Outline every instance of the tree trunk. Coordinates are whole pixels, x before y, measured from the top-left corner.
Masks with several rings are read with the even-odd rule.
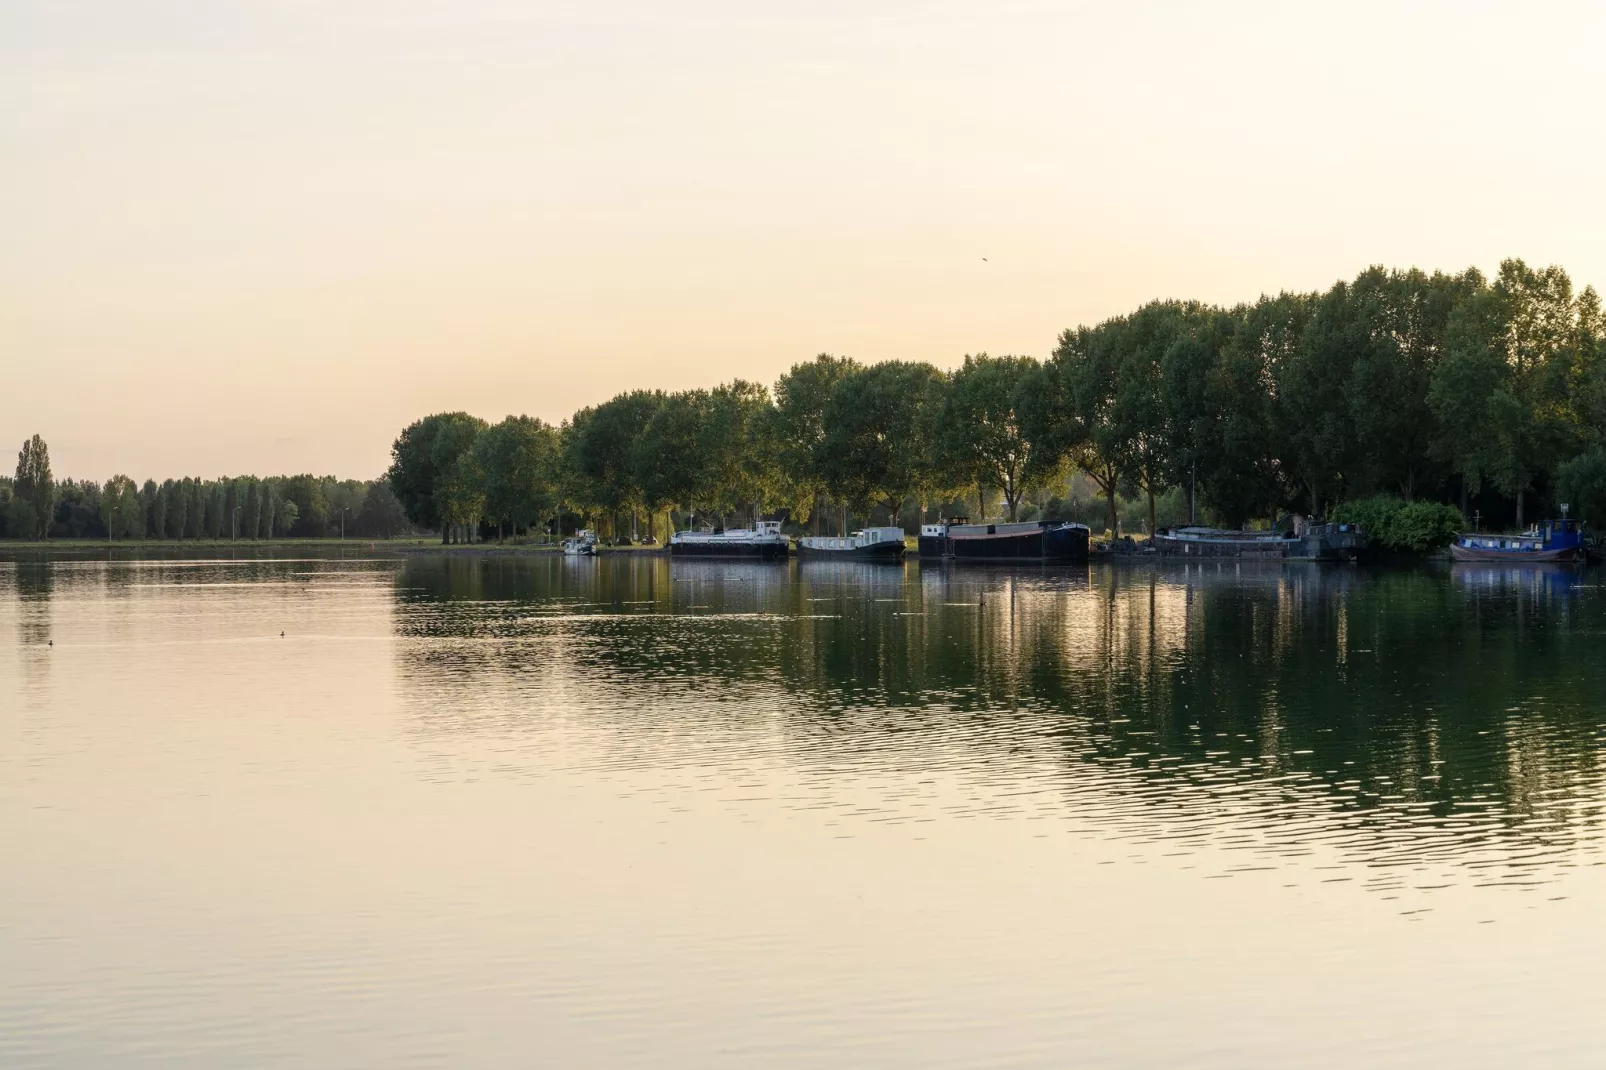
[[[1119,536],[1118,527],[1119,523],[1116,499],[1116,488],[1115,481],[1112,477],[1105,486],[1107,505],[1107,519],[1109,535],[1112,539]]]
[[[1156,527],[1156,502],[1154,490],[1152,484],[1146,486],[1148,506],[1148,534],[1152,537]]]
[[[1460,478],[1460,511],[1465,519],[1468,514],[1468,494],[1467,481],[1464,473]]]
[[[1516,527],[1519,532],[1525,530],[1524,525],[1524,508],[1525,490],[1519,489],[1516,494]]]
[[[1189,483],[1187,497],[1189,524],[1193,525],[1197,523],[1196,514],[1196,463],[1192,463],[1190,467]]]

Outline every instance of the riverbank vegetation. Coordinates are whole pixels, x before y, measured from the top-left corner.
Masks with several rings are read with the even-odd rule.
[[[739,379],[704,390],[624,392],[555,425],[523,415],[491,424],[463,411],[428,415],[400,432],[385,479],[367,483],[303,476],[154,482],[52,483],[37,437],[26,444],[12,485],[0,484],[5,534],[175,538],[335,534],[339,524],[364,537],[427,529],[452,542],[534,534],[545,539],[587,525],[616,541],[666,536],[671,525],[747,521],[761,512],[816,531],[843,531],[865,521],[913,526],[940,513],[1075,519],[1114,533],[1195,521],[1234,526],[1271,523],[1288,513],[1359,518],[1390,547],[1422,549],[1466,522],[1519,528],[1568,502],[1584,520],[1606,525],[1606,322],[1595,290],[1576,291],[1564,270],[1508,260],[1491,280],[1475,270],[1449,274],[1371,268],[1320,293],[1281,293],[1227,309],[1188,301],[1155,301],[1123,316],[1062,332],[1047,359],[975,354],[950,371],[916,361],[863,362],[825,354],[794,366],[770,387]]]
[[[740,379],[704,391],[627,391],[554,427],[522,416],[491,426],[465,413],[441,413],[416,422],[397,439],[389,479],[413,523],[470,539],[482,526],[513,533],[568,514],[615,532],[659,533],[662,520],[745,519],[762,510],[805,526],[844,529],[854,517],[910,526],[931,513],[998,511],[1011,517],[1087,514],[1091,494],[1102,502],[1094,527],[1138,527],[1195,519],[1236,526],[1298,512],[1315,516],[1367,514],[1390,546],[1440,545],[1465,517],[1521,527],[1565,500],[1595,523],[1606,522],[1606,335],[1596,291],[1575,291],[1565,271],[1509,260],[1491,281],[1474,269],[1452,275],[1372,268],[1321,293],[1283,293],[1231,308],[1168,300],[1062,334],[1048,359],[974,354],[949,373],[921,361],[866,364],[828,354],[795,366],[769,389]]]
[[[121,473],[101,482],[53,478],[47,444],[36,434],[23,444],[14,479],[0,478],[0,537],[27,539],[151,541],[324,539],[336,537],[387,538],[417,533],[385,481],[344,480],[309,475],[201,479],[189,477],[139,483]]]

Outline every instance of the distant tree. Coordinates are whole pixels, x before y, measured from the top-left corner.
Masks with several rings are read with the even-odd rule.
[[[573,418],[564,442],[565,466],[570,478],[568,497],[613,517],[621,510],[635,508],[643,504],[643,492],[636,479],[634,469],[635,443],[664,399],[663,393],[654,391],[634,391],[621,394],[600,405],[583,410]]]
[[[289,534],[297,523],[299,515],[299,508],[294,500],[286,498],[278,502],[276,510],[275,529],[282,534]]]
[[[763,386],[738,379],[718,387],[709,393],[707,415],[698,445],[707,482],[708,507],[721,514],[751,508],[756,514],[765,496],[777,490],[776,465],[763,432],[770,404],[767,390]]]
[[[368,485],[357,517],[354,532],[363,536],[390,538],[406,529],[407,520],[400,502],[391,491],[387,480],[379,479]]]
[[[118,474],[108,480],[102,492],[101,505],[104,524],[110,537],[117,538],[141,538],[145,532],[143,511],[137,486],[128,475]]]
[[[1117,338],[1124,325],[1115,322],[1063,332],[1054,352],[1036,383],[1026,406],[1028,435],[1044,453],[1061,453],[1093,482],[1106,500],[1106,523],[1112,536],[1120,529],[1116,494],[1127,477],[1130,458],[1128,429],[1118,421],[1115,405]]]
[[[300,474],[283,479],[282,492],[285,499],[295,504],[297,518],[292,530],[287,529],[285,533],[304,538],[319,538],[328,534],[329,506],[327,491],[328,485],[333,483],[333,479],[321,479],[310,474]]]
[[[817,534],[821,497],[826,491],[825,473],[827,466],[824,412],[832,391],[842,379],[861,369],[855,361],[821,353],[813,361],[796,364],[777,381],[766,435],[772,446],[783,497],[791,503],[807,503],[809,517],[815,521]]]
[[[937,456],[970,485],[981,483],[1001,489],[1010,520],[1016,520],[1020,503],[1031,482],[1052,468],[1024,431],[1020,411],[1023,385],[1032,381],[1039,365],[1029,357],[990,357],[984,353],[967,357],[952,377],[936,427]]]
[[[182,539],[185,534],[185,523],[187,515],[187,504],[182,480],[167,479],[161,487],[165,504],[166,528],[165,537],[173,539]]]
[[[1441,425],[1440,449],[1473,488],[1486,481],[1515,498],[1517,526],[1523,527],[1525,499],[1538,475],[1553,468],[1581,435],[1577,410],[1571,403],[1571,389],[1594,358],[1594,344],[1581,345],[1588,331],[1580,331],[1580,311],[1593,316],[1594,299],[1577,301],[1566,273],[1556,266],[1537,271],[1518,260],[1506,260],[1492,286],[1471,294],[1458,305],[1447,326],[1447,354],[1435,371],[1429,393],[1429,402]]]
[[[187,504],[186,527],[188,536],[193,539],[203,538],[206,534],[205,515],[209,493],[203,481],[199,479],[187,478],[185,482]]]
[[[552,514],[556,510],[558,491],[559,437],[556,429],[538,419],[522,416],[511,416],[483,431],[476,439],[472,450],[475,466],[483,483],[486,516],[497,524],[500,533],[502,524],[510,525],[513,534]]]
[[[1237,528],[1253,517],[1272,515],[1289,493],[1278,456],[1280,442],[1272,383],[1277,360],[1298,342],[1296,296],[1286,294],[1215,315],[1207,341],[1186,343],[1172,352],[1176,363],[1206,361],[1200,407],[1194,411],[1194,418],[1205,417],[1184,433],[1193,438],[1184,455],[1190,466],[1185,486],[1197,486],[1222,521]],[[1190,522],[1196,522],[1195,503],[1189,503]]]
[[[934,437],[945,384],[944,375],[930,364],[890,361],[866,367],[840,379],[833,387],[822,414],[824,431],[822,475],[831,496],[865,511],[877,504],[885,506],[893,523],[900,523],[902,504],[911,498],[925,499],[939,480],[931,459],[935,456]]]
[[[458,507],[464,504],[462,477],[458,462],[472,446],[475,437],[488,425],[464,412],[448,412],[429,416],[405,428],[392,447],[393,461],[386,478],[410,520],[421,527],[440,530],[443,542],[450,541],[451,533],[443,516],[443,505]],[[456,496],[448,500],[445,478],[449,474]]]
[[[632,480],[639,488],[649,514],[674,506],[695,510],[712,499],[711,480],[706,462],[700,451],[711,409],[711,400],[708,391],[697,390],[667,394],[653,413],[634,444],[631,457]]]
[[[1270,369],[1274,378],[1281,467],[1308,494],[1310,514],[1318,515],[1356,489],[1355,480],[1361,457],[1361,442],[1349,409],[1347,391],[1352,381],[1356,354],[1365,342],[1365,325],[1355,308],[1357,301],[1349,284],[1340,282],[1323,295],[1289,296],[1269,307],[1288,316],[1279,327],[1291,344],[1280,345]]]
[[[1594,529],[1606,529],[1606,445],[1596,445],[1591,449],[1562,463],[1557,470],[1557,490],[1560,500],[1569,504],[1577,517],[1590,523]]]
[[[143,518],[143,529],[140,534],[146,538],[161,538],[164,520],[157,516],[157,508],[160,495],[159,487],[154,480],[147,479],[141,489],[140,496]]]
[[[28,514],[14,513],[15,521],[7,527],[21,537],[39,539],[46,537],[54,508],[56,496],[56,485],[51,471],[48,448],[41,436],[36,434],[24,442],[19,453],[12,491],[14,500],[28,505]]]

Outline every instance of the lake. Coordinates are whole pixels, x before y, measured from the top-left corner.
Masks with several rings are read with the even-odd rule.
[[[1606,1033],[1597,999],[1605,987],[1606,573],[1463,568],[1386,571],[1265,564],[995,571],[825,563],[703,564],[636,555],[69,561],[15,553],[0,562],[0,1067],[1409,1067],[1600,1066]]]

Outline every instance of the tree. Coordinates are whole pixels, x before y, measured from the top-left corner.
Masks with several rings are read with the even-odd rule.
[[[1194,428],[1196,465],[1189,473],[1190,486],[1195,476],[1205,499],[1225,524],[1238,528],[1254,517],[1273,513],[1288,493],[1277,453],[1279,439],[1273,389],[1274,368],[1283,349],[1296,343],[1290,332],[1298,298],[1286,294],[1276,298],[1264,298],[1255,305],[1217,313],[1203,349],[1214,354],[1213,359],[1193,350],[1193,342],[1177,352],[1176,361],[1210,359],[1204,375],[1203,421]]]
[[[994,358],[984,354],[965,357],[962,367],[952,375],[935,432],[938,456],[957,474],[962,472],[967,481],[996,486],[1003,492],[1010,520],[1017,519],[1019,504],[1030,482],[1044,474],[1045,462],[1023,430],[1019,409],[1023,384],[1031,380],[1039,365],[1029,357],[1006,356]]]
[[[1112,536],[1118,532],[1117,490],[1127,477],[1130,454],[1128,432],[1116,419],[1114,374],[1117,337],[1123,325],[1112,320],[1097,327],[1065,331],[1035,387],[1028,418],[1031,435],[1042,443],[1045,450],[1065,456],[1092,480],[1106,500],[1107,527]]]
[[[1306,489],[1311,515],[1321,515],[1346,495],[1345,476],[1355,472],[1360,443],[1350,413],[1347,392],[1352,376],[1355,354],[1364,342],[1365,329],[1356,314],[1349,284],[1340,282],[1323,295],[1286,295],[1273,307],[1287,318],[1272,328],[1279,334],[1271,367],[1275,390],[1280,464],[1292,481]]]
[[[633,391],[619,395],[602,404],[577,413],[571,423],[569,435],[565,443],[567,468],[571,477],[570,496],[579,502],[613,516],[623,509],[636,508],[643,503],[643,494],[636,480],[633,465],[635,443],[663,399],[663,393],[654,391]]]
[[[864,510],[878,503],[886,507],[894,524],[899,523],[902,503],[911,497],[926,498],[926,492],[938,483],[937,470],[932,464],[934,435],[945,382],[943,374],[930,364],[890,361],[859,369],[835,382],[821,416],[824,429],[822,476],[831,496]]]
[[[471,448],[474,439],[486,426],[485,422],[462,412],[447,412],[429,416],[405,428],[392,445],[392,464],[385,477],[412,522],[421,527],[440,530],[443,542],[450,542],[449,523],[443,516],[445,478],[450,474],[453,488],[461,492],[462,483],[457,461]],[[453,501],[454,508],[464,504],[460,493]]]
[[[1589,522],[1597,528],[1606,527],[1606,446],[1599,445],[1559,465],[1557,473],[1557,488],[1560,498],[1569,504],[1579,519]]]
[[[674,505],[695,509],[712,499],[712,482],[705,459],[701,452],[712,403],[708,391],[695,390],[666,394],[634,443],[631,458],[632,479],[640,490],[649,514]]]
[[[485,430],[476,439],[472,450],[474,465],[482,480],[486,515],[500,526],[505,523],[511,525],[513,532],[551,514],[557,506],[558,455],[560,444],[557,430],[538,419],[522,416],[511,416]]]
[[[129,476],[118,474],[109,479],[103,489],[101,500],[103,522],[109,537],[117,538],[141,537],[144,533],[144,519],[138,488]]]
[[[1433,375],[1428,401],[1441,423],[1440,450],[1474,489],[1486,481],[1515,498],[1517,527],[1523,527],[1525,499],[1537,476],[1553,468],[1580,436],[1579,412],[1569,397],[1585,369],[1593,362],[1595,349],[1586,320],[1597,314],[1592,292],[1589,300],[1575,300],[1567,274],[1556,266],[1536,271],[1519,260],[1506,260],[1492,286],[1473,293],[1458,304],[1447,325],[1447,354]]]
[[[395,496],[386,480],[380,479],[368,485],[354,525],[354,532],[363,536],[389,538],[406,527],[406,516],[400,502]]]
[[[768,392],[763,386],[738,379],[716,388],[709,393],[707,410],[698,447],[701,453],[709,507],[722,514],[751,506],[756,513],[767,493],[774,490],[776,465],[763,432],[766,414],[770,407]]]
[[[772,443],[782,495],[794,504],[806,502],[818,535],[819,529],[820,498],[826,491],[825,473],[827,465],[824,414],[831,392],[841,380],[859,371],[860,367],[855,361],[822,353],[810,362],[796,364],[774,384],[774,403],[765,437]]]
[[[318,538],[328,534],[329,514],[328,487],[335,482],[332,478],[321,479],[308,473],[284,478],[282,485],[283,497],[296,505],[296,519],[292,527],[286,529],[284,533],[305,538]]]
[[[40,435],[34,434],[30,439],[25,440],[19,453],[12,491],[14,500],[24,503],[28,506],[28,514],[16,513],[17,521],[7,528],[19,536],[33,539],[46,538],[56,499],[56,487],[51,470],[48,448]]]
[[[297,523],[299,513],[299,509],[295,501],[286,498],[278,502],[275,514],[275,529],[281,534],[288,535]]]
[[[1457,276],[1427,275],[1418,270],[1389,272],[1375,266],[1359,275],[1350,289],[1359,330],[1347,395],[1349,416],[1360,445],[1359,469],[1349,482],[1397,491],[1409,501],[1423,482],[1438,480],[1443,473],[1434,449],[1438,424],[1429,399],[1433,375],[1445,353],[1449,320],[1458,304],[1485,284],[1475,269]]]

